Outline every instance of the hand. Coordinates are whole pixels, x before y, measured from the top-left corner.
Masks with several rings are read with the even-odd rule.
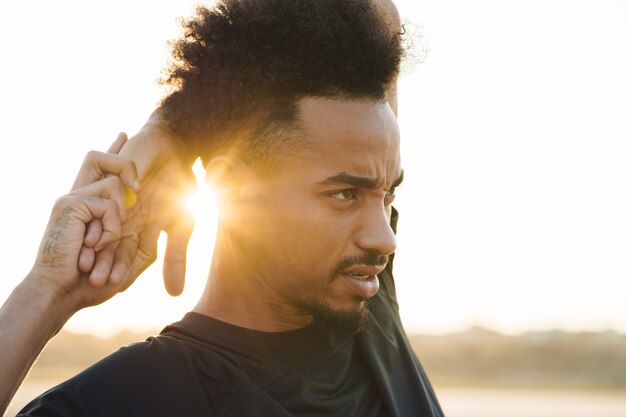
[[[133,162],[112,153],[90,152],[85,159],[70,193],[58,199],[55,204],[32,270],[29,277],[43,284],[48,284],[62,292],[70,304],[72,312],[86,306],[100,303],[128,287],[134,280],[128,279],[112,282],[109,278],[111,267],[102,254],[107,254],[122,237],[122,225],[127,219],[127,201],[128,189],[138,189],[137,173]],[[150,262],[156,258],[156,239],[158,228],[145,227],[140,236],[138,242],[139,253]],[[126,140],[125,135],[120,135],[109,151],[117,152]]]
[[[90,152],[85,159],[70,193],[58,199],[55,204],[33,266],[29,274],[12,292],[0,309],[0,393],[0,414],[2,414],[33,363],[47,342],[75,312],[84,307],[101,303],[131,285],[136,275],[123,279],[111,277],[111,254],[122,236],[122,226],[128,218],[128,196],[133,196],[138,189],[136,169],[133,162],[116,154],[127,140],[126,135],[121,135],[109,149],[110,153]],[[146,225],[138,233],[135,256],[131,261],[132,265],[149,265],[156,257],[156,241],[160,232],[159,227]]]
[[[116,251],[112,277],[129,275],[132,280],[149,265],[141,262],[142,257],[136,256],[140,233],[150,224],[157,224],[159,228],[167,233],[167,245],[164,259],[163,274],[165,287],[169,294],[178,295],[183,291],[185,277],[187,245],[193,228],[193,216],[184,206],[184,200],[195,187],[195,178],[191,168],[193,161],[185,160],[178,149],[176,139],[166,123],[159,116],[156,111],[141,130],[124,145],[121,154],[135,162],[142,187],[141,193],[138,194],[135,206],[129,213],[129,219],[122,229],[123,237]]]
[[[111,175],[117,176],[126,184],[132,184],[132,188],[124,186],[122,198],[122,208],[129,208],[133,206],[136,199],[136,193],[140,187],[135,166],[131,161],[113,157],[104,157],[97,151],[88,153],[73,185],[71,191],[77,193],[82,188]],[[87,224],[83,245],[79,254],[78,265],[81,272],[90,273],[89,280],[94,287],[101,287],[110,279],[112,283],[120,283],[126,278],[116,274],[110,277],[112,271],[114,251],[118,242],[105,246],[96,251],[95,245],[103,234],[102,222],[97,217]],[[127,141],[126,133],[120,133],[115,141],[108,149],[107,154],[118,154],[122,147]],[[126,210],[122,210],[123,222],[126,222]],[[117,181],[113,179],[108,181]]]

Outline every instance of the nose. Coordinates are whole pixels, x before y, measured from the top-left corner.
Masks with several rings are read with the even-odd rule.
[[[397,243],[396,236],[391,227],[389,218],[387,212],[384,207],[380,207],[363,217],[360,229],[357,235],[356,242],[359,247],[365,251],[370,251],[375,252],[381,255],[390,255],[395,251]]]

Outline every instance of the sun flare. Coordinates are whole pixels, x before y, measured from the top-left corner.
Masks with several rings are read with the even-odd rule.
[[[205,180],[205,171],[199,158],[194,164],[192,169],[196,178],[197,188],[193,191],[185,198],[184,205],[193,215],[196,222],[200,219],[206,218],[207,215],[214,219],[217,215],[217,203],[214,191]]]

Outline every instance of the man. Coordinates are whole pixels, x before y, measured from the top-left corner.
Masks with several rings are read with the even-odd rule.
[[[174,89],[163,101],[156,123],[166,122],[183,162],[200,156],[220,198],[220,221],[207,286],[196,307],[179,322],[167,327],[160,336],[126,347],[31,402],[19,415],[28,416],[108,415],[245,416],[436,416],[443,415],[422,369],[411,350],[401,326],[391,268],[395,242],[394,190],[402,180],[394,89],[402,52],[397,27],[390,31],[388,11],[365,1],[309,0],[221,0],[213,9],[199,9],[196,16],[185,23],[185,36],[174,46],[175,61],[165,81]],[[150,211],[156,204],[145,184],[139,189],[132,163],[116,155],[123,140],[114,143],[110,154],[92,154],[78,178],[72,196],[57,203],[31,278],[45,287],[53,275],[63,305],[51,309],[64,319],[81,307],[103,301],[124,288],[153,260],[156,221]],[[128,187],[134,188],[145,201],[126,214]],[[79,270],[68,278],[59,272],[59,262]],[[58,238],[68,246],[59,260]],[[75,239],[68,238],[67,225],[75,227]],[[47,325],[47,339],[59,327]],[[181,287],[175,282],[168,287],[176,293]]]

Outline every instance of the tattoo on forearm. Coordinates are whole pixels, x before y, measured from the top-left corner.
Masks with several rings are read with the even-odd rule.
[[[66,208],[58,218],[54,220],[52,227],[47,236],[43,248],[43,254],[47,256],[43,256],[42,264],[49,266],[55,266],[58,260],[62,259],[62,257],[56,256],[58,249],[57,244],[64,230],[67,226],[70,218],[72,214],[75,210],[72,208]]]
[[[56,253],[57,250],[56,245],[56,239],[52,238],[49,237],[45,244],[43,251],[43,253],[47,255],[51,254]]]

